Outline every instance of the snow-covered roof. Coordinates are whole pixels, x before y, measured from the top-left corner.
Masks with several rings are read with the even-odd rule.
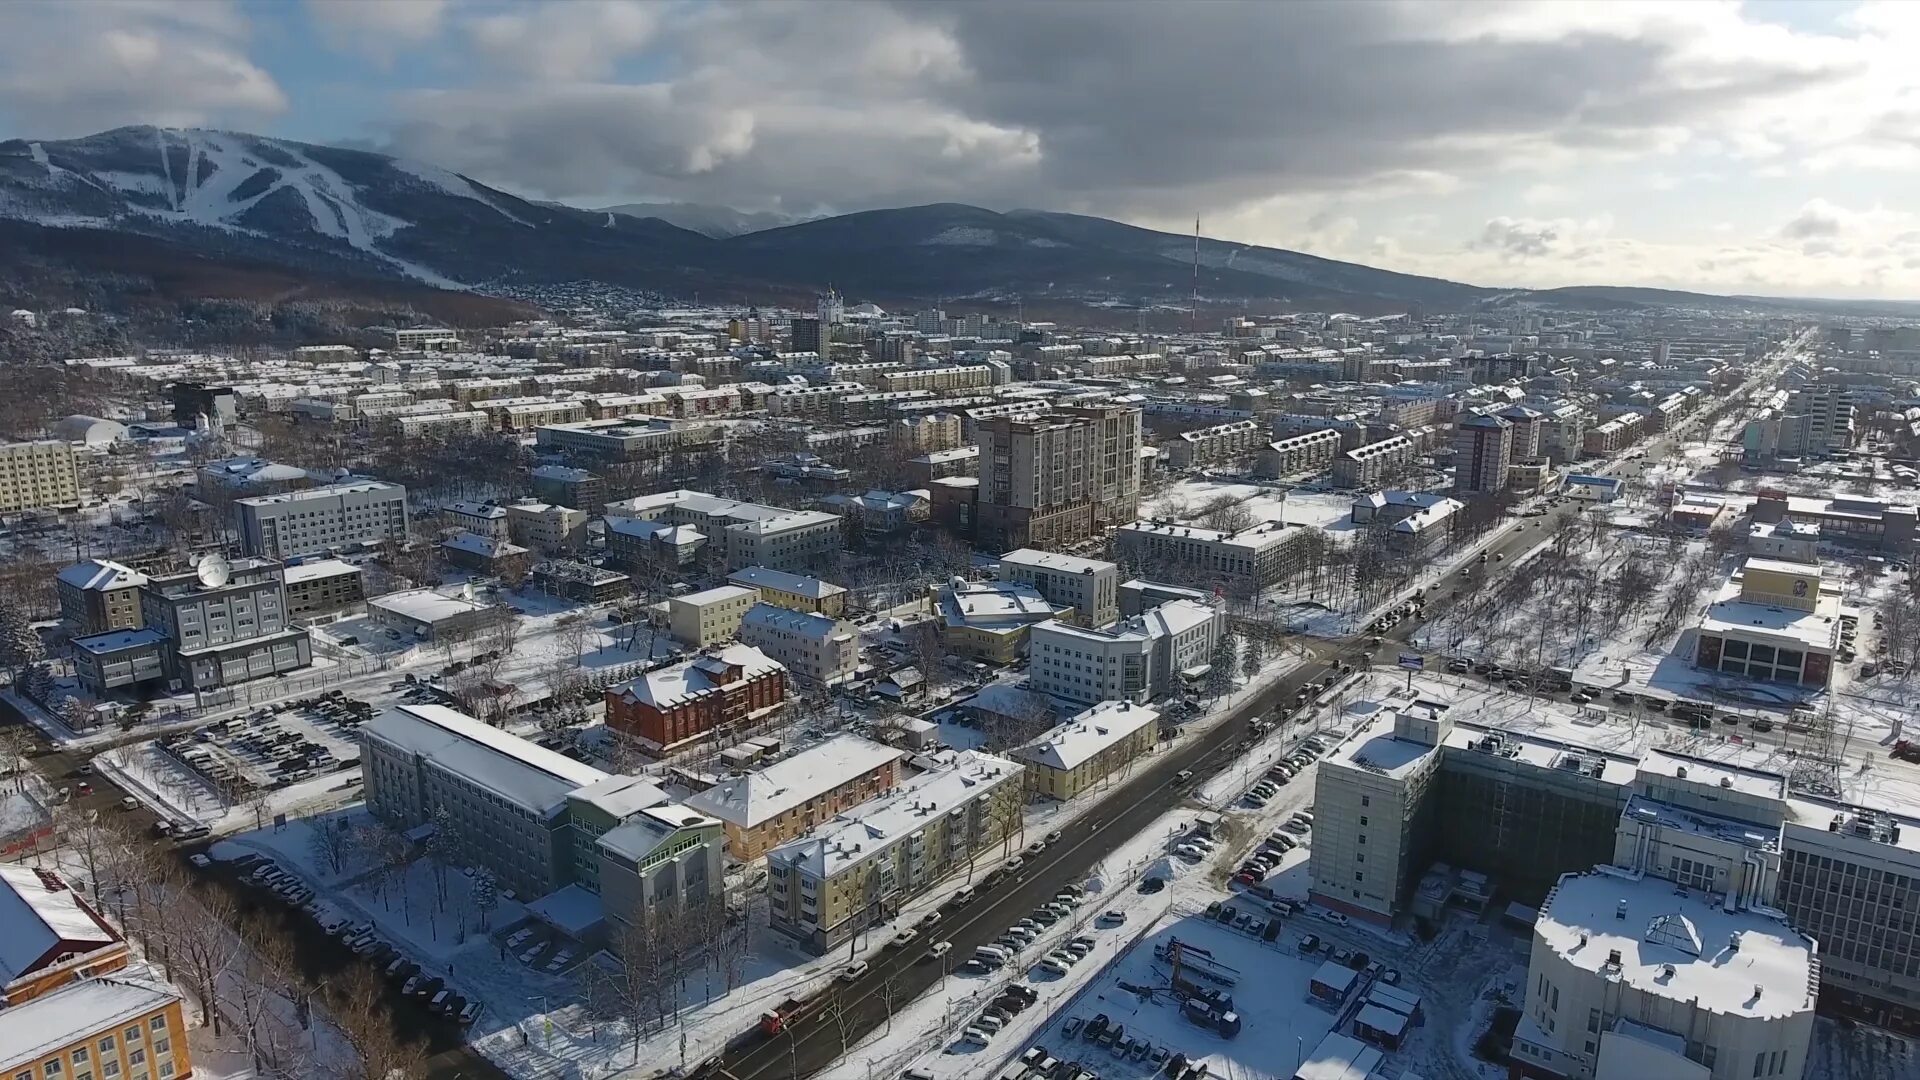
[[[490,501],[457,501],[445,505],[442,511],[454,515],[492,520],[503,519],[508,515],[505,507]]]
[[[120,629],[74,639],[69,643],[77,649],[93,654],[104,654],[141,646],[155,645],[167,640],[166,634],[158,628]]]
[[[1022,548],[1007,552],[1000,557],[1002,568],[1009,565],[1042,568],[1073,574],[1095,574],[1113,570],[1117,564],[1103,560],[1084,558],[1031,548]]]
[[[816,599],[821,599],[846,592],[846,588],[812,577],[789,573],[761,566],[749,566],[732,572],[727,579],[736,584],[791,594]]]
[[[117,942],[121,938],[53,872],[12,864],[0,866],[0,987],[43,964],[54,952],[90,952]],[[0,1016],[8,1015],[12,1010],[0,1010]],[[0,1038],[0,1050],[9,1045]]]
[[[607,779],[609,774],[442,705],[398,705],[379,714],[362,729],[368,739],[381,739],[512,803],[545,814],[559,806],[569,794]]]
[[[647,778],[615,774],[570,793],[570,799],[593,807],[617,820],[623,820],[643,810],[667,802],[669,797]]]
[[[992,793],[1004,784],[1021,784],[1022,766],[1010,760],[978,751],[965,751],[954,754],[951,767],[928,772],[910,779],[899,790],[842,813],[815,831],[814,835],[784,844],[768,853],[769,864],[784,865],[814,879],[830,878],[884,851],[946,814]]]
[[[544,922],[577,939],[584,937],[606,918],[601,897],[576,883],[567,885],[527,905],[527,911]]]
[[[986,629],[1013,630],[1064,613],[1068,607],[1053,605],[1031,585],[1001,581],[977,582],[955,579],[950,585],[938,591],[935,602],[938,615],[947,625]]]
[[[469,553],[490,559],[505,558],[529,553],[529,549],[509,542],[500,538],[490,537],[463,530],[440,542],[442,547]]]
[[[681,830],[706,826],[721,826],[720,820],[693,809],[689,805],[667,803],[644,810],[601,836],[597,842],[601,847],[638,865],[645,860],[664,843]]]
[[[723,585],[669,599],[669,603],[700,607],[735,600],[757,601],[757,591],[749,587],[734,585]]]
[[[809,802],[858,777],[905,757],[903,752],[851,735],[839,735],[761,770],[730,779],[687,799],[687,806],[742,828],[751,828]]]
[[[290,585],[322,578],[362,574],[361,568],[339,559],[324,559],[287,566],[284,571],[284,583]]]
[[[727,526],[728,532],[764,535],[772,535],[798,529],[831,525],[837,527],[839,520],[835,515],[820,511],[784,511],[777,515],[761,516]]]
[[[620,693],[629,702],[649,705],[657,709],[668,709],[707,694],[719,692],[724,683],[719,681],[729,666],[739,666],[742,680],[749,680],[773,672],[783,672],[785,667],[756,648],[741,644],[730,644],[693,659],[648,673],[621,686]]]
[[[180,996],[164,983],[125,978],[99,977],[71,983],[43,996],[0,1010],[0,1072],[12,1073],[17,1068],[29,1067],[79,1041],[98,1033],[118,1029],[123,1023],[156,1011]]]
[[[237,501],[242,505],[257,506],[318,501],[353,494],[372,492],[390,492],[403,495],[405,490],[398,485],[381,481],[364,480],[317,487],[304,490],[257,496]],[[303,469],[301,475],[306,475]]]
[[[851,627],[843,628],[841,622],[827,615],[784,608],[758,601],[743,616],[740,634],[744,639],[753,631],[761,630],[792,635],[802,640],[825,641],[841,634],[844,640],[853,637]]]
[[[148,580],[145,574],[124,565],[107,560],[96,559],[77,563],[62,570],[58,576],[60,581],[82,590],[100,590],[143,585]]]
[[[1601,866],[1593,871],[1563,875],[1544,903],[1534,930],[1538,940],[1572,966],[1623,982],[1636,991],[1692,1008],[1750,1018],[1781,1019],[1812,1010],[1816,980],[1812,942],[1777,918],[1754,911],[1728,910],[1710,894],[1675,888],[1674,882]]]
[[[1089,708],[1048,731],[1012,753],[1019,759],[1060,771],[1070,770],[1086,762],[1108,748],[1127,739],[1144,727],[1157,723],[1160,714],[1155,709],[1125,701],[1106,701]]]
[[[390,593],[371,599],[368,605],[386,610],[418,622],[432,623],[485,609],[488,605],[470,597],[446,594],[434,589],[422,588]]]

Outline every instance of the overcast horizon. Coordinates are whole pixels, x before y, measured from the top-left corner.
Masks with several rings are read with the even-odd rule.
[[[1630,285],[1783,296],[1920,300],[1920,62],[1920,4],[1767,2],[1664,5],[1523,3],[1161,4],[559,2],[515,4],[450,0],[53,4],[0,4],[0,128],[8,138],[59,139],[135,123],[221,127],[413,156],[525,196],[587,206],[670,200],[808,215],[940,202],[1081,212],[1185,234],[1199,217],[1206,235],[1488,286]]]

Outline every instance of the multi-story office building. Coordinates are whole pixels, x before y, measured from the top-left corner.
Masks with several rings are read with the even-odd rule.
[[[1322,470],[1332,465],[1343,444],[1341,432],[1328,428],[1295,435],[1270,443],[1256,455],[1254,475],[1265,478],[1278,478]]]
[[[977,430],[982,462],[977,525],[982,541],[1000,548],[1065,546],[1089,537],[1096,527],[1134,519],[1138,507],[1140,480],[1141,411],[1131,407],[1080,407],[1059,409],[1029,418],[998,415]]]
[[[27,1003],[0,1009],[0,1074],[15,1080],[173,1080],[194,1075],[181,995],[159,979],[116,976],[93,978],[71,984]]]
[[[951,875],[971,868],[978,859],[993,859],[1019,829],[1023,799],[1022,767],[1010,760],[976,751],[961,751],[946,765],[912,778],[893,793],[844,812],[813,834],[773,849],[767,856],[770,924],[816,954],[825,953],[898,913],[905,903]]]
[[[71,445],[62,441],[47,440],[0,444],[0,514],[32,510],[72,508],[80,504],[83,491],[75,455]]]
[[[522,502],[506,505],[507,536],[515,543],[544,555],[577,550],[584,546],[589,515],[584,511],[561,505],[539,502]]]
[[[604,480],[588,470],[556,465],[545,465],[534,468],[531,473],[534,496],[541,501],[569,507],[598,509],[606,502],[607,494]]]
[[[1242,588],[1261,588],[1287,579],[1302,567],[1302,545],[1309,530],[1279,521],[1264,522],[1233,532],[1142,519],[1120,527],[1113,535],[1114,554],[1131,566],[1158,569],[1167,566],[1186,569],[1194,580],[1210,580]]]
[[[1070,620],[1086,626],[1104,626],[1118,617],[1117,593],[1119,577],[1117,564],[1108,561],[1083,558],[1028,548],[1021,548],[1001,555],[996,575],[1001,581],[1028,585],[1053,604],[1074,610]]]
[[[814,612],[838,618],[846,613],[847,589],[818,579],[757,566],[748,566],[731,572],[726,580],[730,583],[756,589],[762,602],[795,611]]]
[[[242,550],[249,555],[278,558],[340,550],[354,546],[405,542],[407,534],[406,490],[400,485],[376,481],[355,481],[339,484],[238,500],[234,505]]]
[[[1331,479],[1334,486],[1342,488],[1371,489],[1389,483],[1415,461],[1417,450],[1413,441],[1405,436],[1397,435],[1342,452],[1333,462]]]
[[[682,489],[611,503],[605,506],[610,533],[618,520],[691,527],[698,536],[683,538],[701,548],[710,543],[718,543],[729,570],[758,565],[778,570],[796,571],[827,557],[844,543],[843,525],[837,515],[816,511],[799,511],[721,498]]]
[[[1564,875],[1549,894],[1534,924],[1525,1003],[1513,1043],[1513,1075],[1545,1079],[1625,1076],[1730,1080],[1801,1077],[1807,1068],[1820,966],[1814,940],[1797,932],[1776,914],[1698,894],[1687,875],[1670,875],[1664,866],[1606,865]]]
[[[675,640],[695,648],[701,648],[733,638],[737,632],[742,618],[760,600],[756,590],[738,585],[724,585],[710,589],[670,598],[666,601],[668,629]]]
[[[1476,415],[1461,420],[1457,425],[1454,443],[1456,472],[1453,486],[1455,491],[1466,494],[1489,494],[1506,490],[1508,468],[1513,460],[1512,451],[1513,424],[1499,417],[1488,415]]]
[[[1150,753],[1158,743],[1158,711],[1129,701],[1104,701],[1072,717],[1008,754],[1025,765],[1028,791],[1060,801],[1071,800]]]
[[[1258,420],[1245,419],[1179,433],[1164,442],[1160,449],[1170,467],[1184,469],[1235,461],[1251,455],[1262,446],[1265,429]]]
[[[737,860],[750,863],[774,847],[803,835],[834,817],[893,790],[900,781],[904,752],[851,735],[838,735],[770,766],[730,778],[690,797],[687,806],[724,822],[729,853]]]
[[[1104,629],[1090,629],[1051,619],[1035,624],[1029,632],[1029,686],[1033,691],[1076,702],[1129,701],[1139,704],[1168,695],[1183,677],[1203,670],[1226,627],[1224,611],[1208,604],[1182,599],[1163,603]]]
[[[147,582],[147,576],[129,567],[107,560],[88,560],[63,569],[55,580],[62,619],[74,636],[86,636],[116,630],[140,628],[143,619],[138,596],[140,588]]]
[[[561,918],[561,931],[595,944],[610,930],[643,923],[650,911],[666,906],[695,906],[718,896],[724,835],[721,822],[671,802],[657,787],[641,778],[608,774],[441,705],[404,705],[387,710],[362,727],[364,784],[368,810],[400,830],[432,823],[444,827],[461,864],[488,868],[503,885],[530,899],[529,912],[548,919],[549,906],[537,899],[562,894],[551,907],[562,912],[578,912],[581,903],[564,895],[571,888],[598,895],[606,925],[579,926],[576,918]]]
[[[709,736],[713,732],[769,715],[779,708],[785,696],[785,673],[781,665],[751,646],[736,644],[717,648],[692,659],[657,670],[606,691],[606,722],[611,728],[635,739],[643,749],[657,753]]]
[[[283,573],[290,619],[299,622],[332,618],[364,610],[366,598],[363,573],[360,567],[338,560],[317,560],[286,567]]]
[[[1565,463],[1579,459],[1583,455],[1586,417],[1578,406],[1569,404],[1548,409],[1544,414],[1542,432],[1542,454],[1552,463]]]
[[[1580,742],[1590,731],[1572,723],[1520,732],[1476,724],[1434,698],[1415,695],[1386,700],[1377,719],[1350,735],[1322,761],[1315,789],[1315,839],[1310,866],[1312,899],[1351,916],[1381,924],[1409,915],[1437,920],[1448,903],[1482,904],[1496,891],[1528,904],[1551,893],[1560,876],[1611,863],[1670,880],[1656,891],[1671,901],[1676,887],[1703,894],[1710,908],[1760,912],[1773,907],[1819,943],[1823,1007],[1908,1034],[1920,1033],[1920,964],[1915,928],[1904,921],[1920,900],[1920,817],[1879,782],[1861,783],[1843,775],[1839,789],[1790,783],[1766,748],[1710,740],[1662,749],[1662,733],[1645,731],[1601,749]],[[1748,1078],[1749,1056],[1732,1073],[1714,1067],[1712,1077]],[[1477,883],[1465,879],[1464,870],[1485,876]],[[1607,919],[1620,894],[1609,893]]]
[[[841,682],[855,675],[860,663],[859,635],[854,624],[820,614],[797,611],[758,601],[740,619],[737,634],[741,641],[758,649],[785,667],[790,675],[803,685],[826,686]]]
[[[204,558],[196,571],[152,576],[140,589],[141,627],[74,639],[76,674],[98,696],[164,679],[196,692],[294,671],[311,663],[311,644],[306,630],[293,626],[279,562],[266,559],[244,559],[228,564]]]

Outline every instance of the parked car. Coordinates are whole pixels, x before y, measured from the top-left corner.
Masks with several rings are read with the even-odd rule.
[[[842,983],[850,983],[856,981],[866,973],[869,968],[868,961],[859,961],[844,967],[838,972],[837,977]]]

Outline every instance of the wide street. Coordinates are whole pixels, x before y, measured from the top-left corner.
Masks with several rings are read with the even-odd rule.
[[[1342,661],[1363,667],[1378,663],[1392,664],[1419,622],[1407,618],[1382,635],[1382,645],[1369,649],[1365,633],[1334,639],[1293,636],[1288,642],[1306,650],[1309,659],[1266,689],[1232,704],[1228,717],[1211,730],[1149,759],[1118,787],[1102,796],[1102,804],[1064,829],[1062,838],[1033,858],[1015,875],[986,888],[908,947],[873,954],[866,972],[850,983],[835,982],[807,1007],[801,1019],[773,1038],[747,1039],[740,1047],[709,1062],[697,1075],[743,1080],[808,1077],[829,1066],[851,1045],[947,975],[926,954],[934,940],[952,941],[952,957],[966,958],[1070,883],[1077,882],[1110,853],[1187,798],[1187,791],[1229,766],[1249,734],[1248,720],[1291,703],[1304,685],[1337,676]],[[1508,519],[1478,549],[1493,557],[1488,566],[1498,566],[1547,541],[1574,516]],[[1662,460],[1691,429],[1689,423],[1594,468],[1595,473],[1616,473],[1633,460]],[[1431,588],[1426,605],[1431,616],[1453,602],[1451,587]],[[1771,363],[1739,390],[1771,376]],[[1175,776],[1185,769],[1195,774],[1189,783],[1176,784]],[[1472,580],[1483,588],[1490,576],[1483,572]]]

